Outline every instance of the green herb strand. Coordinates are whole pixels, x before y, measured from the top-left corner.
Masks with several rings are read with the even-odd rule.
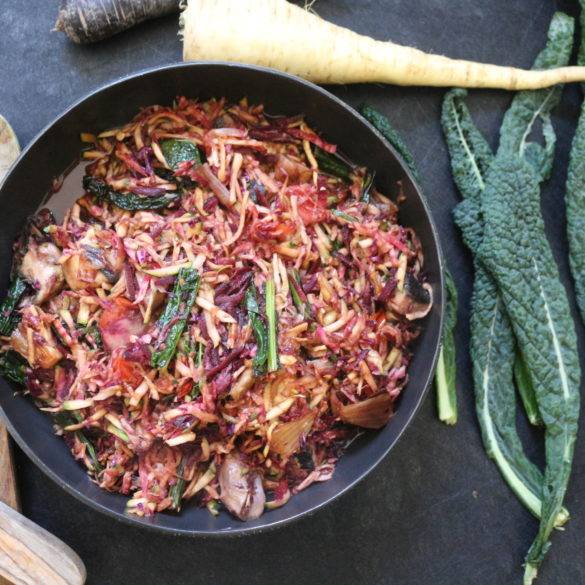
[[[269,372],[277,371],[279,367],[278,350],[277,320],[275,298],[275,285],[273,280],[269,279],[266,283],[266,315],[268,326],[268,347],[267,368]]]
[[[331,154],[316,146],[314,148],[314,155],[320,170],[321,171],[341,179],[347,183],[351,183],[351,174],[352,170],[350,166],[345,163],[339,158]]]
[[[179,511],[181,506],[181,502],[186,486],[186,482],[183,477],[184,469],[184,459],[181,459],[180,463],[177,469],[177,480],[175,484],[171,487],[169,491],[169,495],[172,501],[172,506],[171,506],[174,510]]]
[[[256,354],[253,360],[253,368],[255,376],[260,376],[266,372],[266,368],[268,355],[268,332],[260,312],[256,291],[253,283],[247,288],[245,299],[246,307],[255,337],[257,346]]]

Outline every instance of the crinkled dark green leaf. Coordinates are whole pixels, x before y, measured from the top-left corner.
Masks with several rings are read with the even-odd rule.
[[[442,123],[444,135],[449,149],[453,178],[463,198],[479,199],[484,186],[484,177],[493,159],[493,154],[487,142],[473,121],[465,102],[467,91],[462,89],[455,89],[449,91],[445,96],[442,109]]]
[[[471,321],[471,352],[477,415],[486,452],[495,462],[505,480],[523,504],[538,518],[541,511],[542,474],[526,456],[515,425],[516,409],[516,399],[513,380],[513,363],[515,351],[514,336],[502,301],[495,283],[477,256],[483,237],[483,222],[480,202],[485,184],[485,175],[494,158],[487,143],[473,122],[464,101],[466,91],[454,90],[446,96],[443,108],[443,127],[449,148],[455,181],[465,199],[454,209],[454,218],[461,231],[465,243],[474,256],[475,275],[472,300]]]
[[[419,181],[419,175],[413,155],[399,133],[395,130],[386,116],[367,104],[364,104],[358,109],[362,116],[367,119],[381,135],[390,143],[403,159],[417,181]]]
[[[514,98],[504,118],[500,131],[500,145],[497,153],[507,156],[519,156],[531,164],[541,179],[547,179],[551,174],[556,136],[550,118],[550,113],[560,100],[563,86],[558,85],[550,88],[519,92]],[[573,48],[574,20],[565,14],[558,12],[553,16],[548,32],[548,42],[534,62],[533,69],[546,69],[567,66]],[[531,135],[536,129],[536,125],[539,119],[542,123],[542,132],[545,146],[531,140]]]
[[[477,254],[483,238],[483,223],[481,201],[486,172],[493,160],[493,156],[485,140],[472,121],[464,101],[465,92],[450,92],[447,98],[457,103],[448,109],[444,106],[443,123],[458,187],[466,199],[457,205],[454,211],[454,219],[462,232],[463,240],[474,256],[475,277],[473,289],[471,317],[471,348],[476,408],[486,452],[495,462],[505,480],[520,500],[536,517],[540,517],[543,476],[536,466],[526,457],[516,426],[516,399],[513,377],[513,367],[515,356],[515,343],[511,326],[496,284],[479,259]],[[557,518],[558,526],[567,520],[568,514],[564,509]],[[455,112],[460,119],[454,121]]]
[[[538,177],[530,165],[517,156],[499,156],[492,165],[486,179],[486,187],[482,199],[484,234],[479,255],[496,281],[524,359],[533,377],[539,381],[536,391],[536,399],[545,427],[546,464],[542,496],[543,502],[539,532],[527,555],[525,583],[531,584],[550,544],[549,539],[561,509],[570,474],[579,413],[579,388],[581,376],[577,350],[576,336],[566,292],[560,280],[558,270],[547,239],[540,210],[540,195]]]
[[[470,350],[472,361],[477,416],[487,454],[494,460],[508,485],[532,514],[540,518],[543,474],[526,456],[516,426],[516,396],[514,388],[513,371],[516,350],[514,336],[505,307],[495,282],[477,255],[483,236],[483,227],[480,221],[481,212],[479,202],[469,198],[458,205],[454,213],[455,221],[462,231],[463,239],[474,255],[475,279],[473,289],[470,328],[471,332]],[[557,525],[563,524],[569,514],[564,509],[557,518]]]
[[[585,102],[582,103],[580,115],[571,150],[567,179],[565,196],[567,220],[567,230],[569,246],[569,257],[571,270],[575,284],[577,302],[583,319],[585,322]]]
[[[574,279],[578,306],[583,320],[585,321],[585,100],[581,105],[580,116],[573,140],[568,169],[565,198],[567,219],[567,231],[569,246],[569,256],[571,271]],[[580,26],[582,38],[585,33],[585,0],[579,0],[581,10],[580,15]],[[585,65],[585,41],[581,41],[579,49],[577,65]],[[581,84],[584,92],[585,92],[585,84]]]

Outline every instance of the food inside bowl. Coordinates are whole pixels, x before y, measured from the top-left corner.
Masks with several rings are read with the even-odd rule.
[[[343,157],[300,117],[268,116],[262,106],[214,100],[203,103],[180,97],[172,107],[151,106],[141,111],[129,124],[97,135],[83,134],[87,165],[77,200],[59,223],[46,209],[33,216],[15,246],[13,281],[0,313],[1,365],[6,377],[22,385],[42,410],[55,416],[55,428],[100,488],[130,496],[128,510],[141,516],[179,508],[189,499],[217,514],[221,504],[241,521],[257,518],[267,509],[278,507],[312,483],[329,479],[344,448],[363,430],[384,427],[407,380],[411,345],[432,305],[432,292],[423,275],[423,254],[415,232],[397,223],[398,205],[375,188],[373,174]]]

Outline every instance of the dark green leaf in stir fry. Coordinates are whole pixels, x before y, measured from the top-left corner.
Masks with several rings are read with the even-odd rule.
[[[311,319],[313,316],[313,310],[311,304],[310,304],[302,287],[300,276],[297,270],[292,269],[288,271],[290,290],[293,301],[298,311],[303,315],[305,319]]]
[[[26,365],[19,355],[12,351],[9,351],[4,353],[0,353],[0,375],[20,385],[24,385],[26,380]]]
[[[178,166],[183,162],[193,161],[197,164],[202,164],[202,159],[201,154],[197,146],[191,142],[186,140],[170,139],[160,141],[160,146],[165,159],[169,167],[174,170],[177,170]]]
[[[151,359],[151,366],[157,368],[166,368],[174,356],[179,340],[185,328],[189,316],[196,299],[200,283],[200,278],[196,269],[184,268],[178,273],[175,283],[174,288],[157,323],[160,333],[155,344]]]
[[[172,509],[179,511],[181,506],[181,500],[186,488],[186,482],[183,476],[184,470],[184,460],[182,459],[177,469],[177,479],[175,484],[171,487],[169,491],[169,495],[172,501]]]
[[[339,178],[348,183],[351,181],[352,168],[338,156],[327,152],[315,145],[314,150],[314,155],[319,167],[319,170],[330,175]]]
[[[89,176],[83,177],[83,186],[86,191],[94,196],[99,200],[104,200],[120,208],[128,211],[151,210],[163,209],[176,202],[180,198],[180,194],[175,192],[167,195],[155,196],[151,197],[138,195],[133,193],[122,193],[109,187],[105,181],[101,179]]]
[[[72,432],[75,437],[85,446],[85,452],[91,464],[91,469],[97,474],[101,472],[104,468],[100,462],[97,455],[96,449],[94,445],[81,430],[70,431],[66,431],[65,428],[76,423],[81,422],[82,418],[70,414],[65,412],[59,412],[54,417],[55,423],[65,431],[63,432]]]
[[[6,336],[11,334],[20,320],[20,316],[16,310],[17,305],[28,287],[26,283],[21,277],[17,276],[12,282],[6,296],[0,304],[0,335]]]

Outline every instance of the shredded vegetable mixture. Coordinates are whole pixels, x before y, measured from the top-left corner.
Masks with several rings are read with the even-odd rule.
[[[146,107],[129,125],[96,135],[82,134],[88,163],[80,197],[58,224],[46,209],[32,219],[16,245],[12,288],[0,311],[0,331],[4,336],[0,363],[7,377],[22,382],[42,410],[53,414],[57,430],[100,487],[130,496],[128,510],[141,516],[180,507],[189,499],[217,514],[222,505],[242,521],[259,517],[265,509],[276,508],[312,483],[330,479],[343,448],[364,428],[379,428],[387,423],[408,377],[409,346],[419,332],[413,321],[425,316],[432,306],[431,289],[421,276],[423,257],[416,233],[397,224],[397,205],[376,190],[372,174],[344,158],[309,127],[302,117],[268,117],[262,106],[230,105],[223,100],[201,103],[180,97],[173,107]]]

